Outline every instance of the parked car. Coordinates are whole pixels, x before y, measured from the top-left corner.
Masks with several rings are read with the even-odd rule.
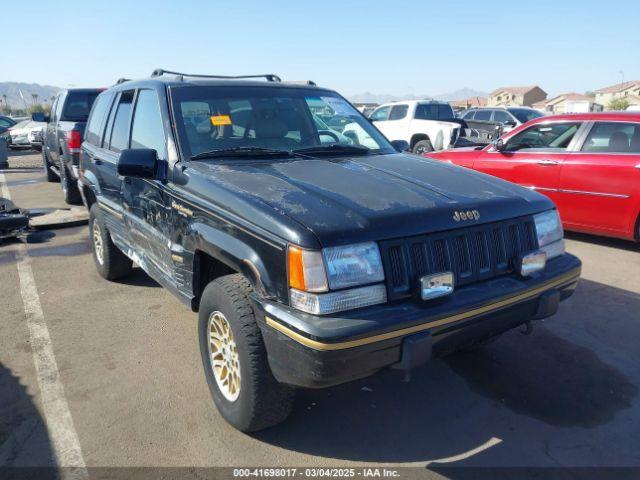
[[[51,114],[49,116],[39,113],[33,115],[33,120],[46,121],[43,137],[42,159],[48,182],[60,181],[65,201],[70,204],[81,204],[81,198],[77,187],[79,154],[87,119],[95,98],[103,90],[94,88],[92,89],[69,89],[60,91],[57,95],[52,104]]]
[[[399,152],[351,104],[334,91],[310,85],[287,85],[271,74],[266,79],[196,76],[158,70],[148,79],[121,83],[98,95],[89,119],[80,158],[80,190],[89,212],[90,237],[97,272],[111,281],[129,274],[133,261],[199,314],[199,339],[204,372],[215,404],[228,423],[245,432],[262,429],[284,420],[291,410],[295,387],[320,388],[359,379],[389,366],[406,372],[431,358],[462,346],[477,345],[513,327],[555,314],[561,301],[572,294],[580,273],[580,260],[565,252],[560,222],[552,201],[536,192],[478,173]],[[324,143],[320,137],[331,133],[312,120],[311,105],[321,103],[339,120],[358,125],[375,144],[356,146],[336,134],[333,143]],[[197,128],[190,118],[196,112],[207,112],[209,129]]]
[[[640,240],[640,113],[612,112],[608,113],[592,113],[551,116],[535,119],[500,138],[497,142],[482,148],[459,149],[430,155],[430,157],[493,175],[545,194],[557,205],[565,229],[632,240]]]
[[[11,118],[4,116],[0,116],[0,138],[4,139],[8,145],[11,141],[11,137],[8,131],[10,127],[14,126],[17,122]]]
[[[476,137],[478,142],[489,142],[525,123],[531,120],[545,116],[540,111],[527,107],[508,107],[504,108],[496,107],[478,107],[466,111],[461,116],[470,131],[465,132],[463,136],[470,137]]]
[[[10,127],[8,131],[10,138],[9,147],[13,149],[17,149],[32,148],[32,144],[37,143],[38,136],[45,126],[45,123],[39,121],[29,120],[24,120]]]
[[[382,133],[390,140],[402,140],[407,142],[412,152],[418,154],[448,148],[454,144],[460,132],[460,122],[456,119],[452,108],[448,103],[433,101],[404,101],[384,104],[375,109],[368,117]],[[371,139],[367,138],[357,125],[350,125],[345,127],[343,133],[357,139],[359,143],[364,145],[371,144]]]

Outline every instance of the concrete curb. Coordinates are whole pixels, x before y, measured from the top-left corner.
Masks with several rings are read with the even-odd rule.
[[[69,209],[57,209],[50,212],[35,216],[31,216],[29,224],[34,230],[46,230],[64,228],[87,224],[89,216],[87,210],[83,207],[72,207]],[[34,213],[37,209],[33,209]]]

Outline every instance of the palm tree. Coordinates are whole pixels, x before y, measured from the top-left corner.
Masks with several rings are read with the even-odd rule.
[[[32,96],[34,105],[35,104],[37,104],[38,95],[37,93],[33,93]]]

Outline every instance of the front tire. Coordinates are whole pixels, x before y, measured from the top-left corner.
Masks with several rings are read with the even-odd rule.
[[[415,155],[420,155],[434,151],[434,149],[430,141],[431,140],[421,140],[417,142],[416,143],[412,149],[412,153],[417,154]]]
[[[258,431],[275,425],[285,420],[291,412],[295,389],[278,383],[270,370],[263,339],[248,297],[252,289],[248,281],[238,273],[218,278],[208,284],[202,295],[199,312],[199,332],[201,355],[206,379],[215,404],[224,419],[238,430],[245,432]]]
[[[99,206],[96,201],[92,206],[90,210],[89,221],[89,227],[93,256],[97,271],[104,278],[108,280],[115,280],[123,277],[130,273],[132,266],[132,261],[123,253],[118,248],[113,242],[101,214]]]

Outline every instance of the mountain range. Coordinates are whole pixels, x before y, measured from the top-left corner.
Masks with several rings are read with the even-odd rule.
[[[4,95],[6,95],[6,101],[8,105],[14,108],[25,108],[25,102],[27,106],[35,103],[33,95],[37,95],[37,103],[51,102],[51,97],[55,95],[60,89],[59,87],[31,83],[15,82],[0,82],[0,100],[4,103]],[[379,104],[394,101],[424,99],[432,99],[446,101],[461,100],[477,96],[482,97],[486,97],[488,93],[476,90],[466,87],[451,92],[434,95],[419,95],[409,94],[405,95],[379,94],[366,92],[349,96],[349,100],[355,103],[375,103]],[[20,90],[22,94],[23,97],[20,96]]]
[[[13,108],[24,108],[35,103],[47,103],[51,103],[51,98],[61,89],[53,86],[19,82],[0,82],[0,100],[4,105],[6,94],[6,103]],[[37,102],[32,95],[37,95]],[[22,91],[22,97],[20,94]]]
[[[465,87],[451,92],[434,95],[417,95],[409,94],[400,96],[388,94],[375,94],[370,92],[366,92],[348,96],[349,100],[354,103],[375,103],[379,104],[396,101],[409,100],[432,99],[446,101],[462,100],[474,97],[486,97],[489,93]]]

